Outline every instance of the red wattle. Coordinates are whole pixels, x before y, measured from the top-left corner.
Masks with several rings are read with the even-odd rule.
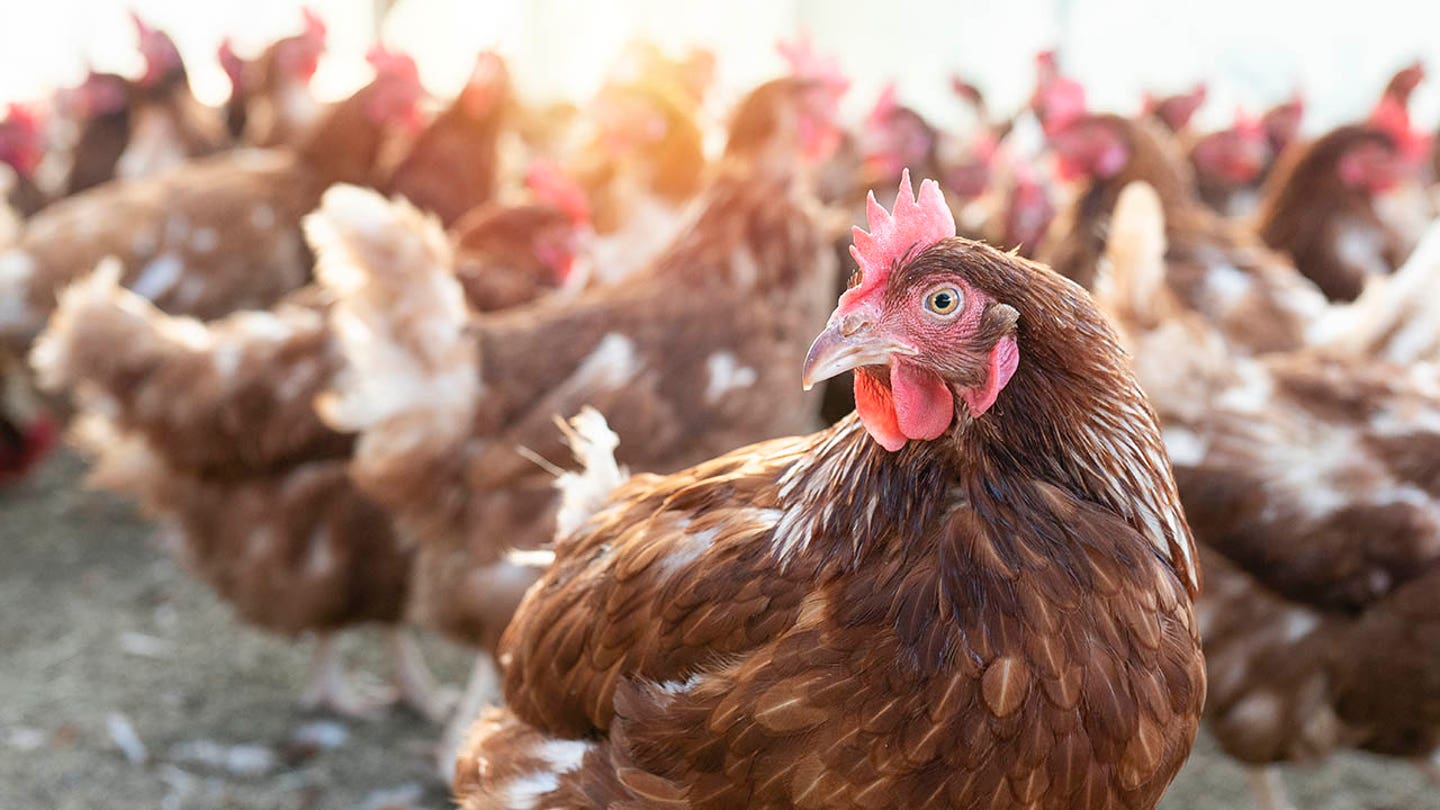
[[[854,390],[857,413],[870,436],[885,449],[892,452],[897,451],[905,445],[907,438],[899,428],[894,398],[889,388],[868,374],[858,371],[854,376]]]
[[[954,417],[954,397],[947,385],[938,375],[905,362],[893,361],[891,367],[891,387],[898,427],[903,435],[911,439],[928,440],[939,438],[949,427]]]

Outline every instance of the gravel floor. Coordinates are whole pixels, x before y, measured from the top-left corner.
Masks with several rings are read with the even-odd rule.
[[[304,682],[307,647],[267,636],[233,622],[226,608],[148,543],[149,529],[122,501],[78,489],[82,465],[62,455],[24,485],[0,494],[0,698],[0,808],[157,808],[359,808],[365,810],[447,807],[446,792],[430,769],[438,729],[412,715],[396,711],[364,722],[303,714],[293,704]],[[1405,764],[1349,754],[1316,769],[1287,769],[1285,776],[1292,798],[1301,810],[1440,809],[1440,795]],[[1243,772],[1203,738],[1162,806],[1167,810],[1216,810],[1250,806]],[[361,632],[344,646],[357,671],[379,672],[378,634]],[[426,648],[440,677],[457,685],[463,677],[467,656],[435,641]]]

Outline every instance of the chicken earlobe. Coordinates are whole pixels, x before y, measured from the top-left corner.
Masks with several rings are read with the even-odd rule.
[[[987,367],[986,379],[981,387],[963,390],[962,397],[966,403],[972,418],[980,417],[994,404],[999,394],[1014,374],[1019,365],[1020,355],[1018,346],[1013,336],[1007,336],[1000,339],[991,350]]]

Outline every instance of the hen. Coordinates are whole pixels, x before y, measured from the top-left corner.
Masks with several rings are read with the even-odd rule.
[[[1250,214],[1257,205],[1260,183],[1269,170],[1274,158],[1263,122],[1238,111],[1232,125],[1199,138],[1188,146],[1189,158],[1199,196],[1213,211],[1228,217],[1237,217]]]
[[[1434,366],[1396,367],[1362,354],[1308,350],[1256,359],[1235,354],[1213,328],[1177,300],[1164,285],[1164,232],[1161,207],[1152,190],[1138,186],[1122,194],[1112,234],[1110,278],[1100,285],[1102,303],[1114,315],[1136,357],[1137,375],[1159,412],[1182,500],[1200,548],[1207,586],[1195,608],[1205,643],[1210,689],[1207,719],[1225,752],[1252,766],[1260,807],[1286,807],[1276,773],[1262,770],[1276,763],[1314,761],[1347,746],[1411,759],[1433,757],[1440,748],[1440,481],[1435,469],[1440,443],[1440,376]],[[1424,275],[1440,277],[1439,229],[1426,239]]]
[[[504,638],[507,709],[489,709],[474,726],[456,768],[455,789],[463,807],[1153,807],[1189,753],[1204,697],[1204,672],[1191,607],[1199,573],[1155,420],[1110,329],[1080,288],[1042,267],[959,237],[938,187],[927,181],[916,201],[906,176],[893,215],[872,203],[869,233],[856,233],[857,276],[809,353],[802,377],[807,385],[854,367],[859,414],[821,433],[755,444],[667,477],[640,475],[623,484],[577,531],[557,539],[555,563],[526,597]]]
[[[76,144],[66,192],[73,194],[114,179],[147,177],[172,168],[193,157],[214,153],[226,145],[227,135],[217,114],[194,98],[185,65],[173,40],[132,13],[140,50],[145,62],[145,73],[133,81],[107,74],[93,74],[80,89],[88,115]]]
[[[427,672],[400,624],[408,590],[413,552],[398,541],[384,512],[357,492],[346,475],[354,438],[331,431],[316,416],[312,403],[341,364],[324,316],[324,303],[312,290],[291,298],[271,312],[242,312],[208,324],[162,313],[143,298],[118,286],[119,267],[107,261],[93,276],[68,287],[31,357],[43,386],[70,394],[80,413],[72,436],[95,464],[90,483],[130,495],[159,523],[162,543],[246,621],[268,631],[291,636],[306,632],[318,635],[312,681],[304,702],[346,713],[361,713],[371,706],[344,681],[333,636],[365,622],[389,625],[397,686],[409,703],[435,713]]]
[[[456,98],[418,137],[407,154],[382,186],[388,193],[402,195],[423,210],[435,213],[446,227],[451,226],[463,215],[495,196],[500,166],[499,141],[508,106],[511,102],[508,72],[503,60],[492,51],[479,54],[471,76]]]
[[[323,108],[311,93],[310,82],[325,51],[327,30],[324,21],[307,8],[302,10],[305,28],[302,32],[276,41],[251,60],[240,58],[227,38],[220,46],[218,58],[231,83],[232,93],[225,105],[226,126],[232,138],[253,146],[270,147],[298,143],[323,114]]]
[[[46,321],[59,291],[68,283],[87,274],[106,256],[118,256],[124,264],[123,280],[128,287],[166,311],[209,319],[245,308],[265,308],[309,280],[312,262],[300,231],[299,220],[317,204],[324,189],[336,182],[372,182],[377,154],[397,125],[411,123],[421,91],[413,62],[404,57],[378,52],[372,55],[378,73],[371,83],[334,109],[296,150],[237,150],[190,163],[145,181],[117,182],[53,204],[28,222],[17,245],[0,254],[0,342],[22,353]]]
[[[1431,207],[1419,194],[1417,180],[1429,148],[1429,139],[1412,129],[1406,108],[1396,96],[1387,93],[1364,124],[1343,126],[1292,152],[1274,171],[1262,202],[1256,229],[1267,244],[1290,255],[1298,268],[1332,300],[1349,301],[1357,297],[1369,278],[1389,274],[1404,261],[1418,236],[1416,224],[1428,221]]]

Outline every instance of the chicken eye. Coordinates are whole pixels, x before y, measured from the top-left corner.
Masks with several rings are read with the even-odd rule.
[[[857,267],[850,275],[847,282],[847,289],[853,289],[859,286],[863,280],[863,271]]]
[[[952,287],[946,287],[931,292],[926,299],[926,307],[933,313],[940,315],[950,315],[957,310],[962,300],[962,295],[958,290]]]

